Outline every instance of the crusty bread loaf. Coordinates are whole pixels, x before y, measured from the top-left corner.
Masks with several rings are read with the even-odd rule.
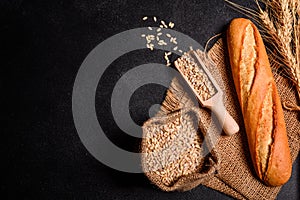
[[[263,41],[258,30],[250,20],[239,18],[233,20],[230,24],[227,34],[227,39],[230,62],[234,81],[243,115],[248,141],[250,152],[256,173],[261,180],[266,184],[272,186],[278,186],[287,182],[291,174],[292,165],[282,107],[270,66],[268,58]]]

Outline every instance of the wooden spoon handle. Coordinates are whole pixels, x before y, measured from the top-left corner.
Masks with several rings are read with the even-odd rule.
[[[215,103],[211,108],[212,111],[214,112],[218,119],[220,124],[224,131],[228,136],[232,135],[238,132],[239,131],[239,127],[235,120],[232,117],[227,111],[224,105],[222,100],[216,102]]]

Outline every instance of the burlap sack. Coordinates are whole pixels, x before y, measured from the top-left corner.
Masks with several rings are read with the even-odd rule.
[[[181,177],[173,181],[173,185],[166,186],[157,180],[157,178],[147,172],[146,174],[154,184],[158,185],[162,190],[170,191],[180,189],[186,190],[201,184],[229,195],[238,199],[275,199],[281,187],[268,187],[258,180],[253,167],[249,153],[247,139],[244,127],[242,114],[239,105],[233,82],[229,63],[227,57],[227,50],[221,38],[212,48],[208,53],[216,65],[215,69],[208,65],[209,70],[219,84],[224,93],[224,102],[227,109],[240,126],[240,132],[230,137],[219,135],[220,130],[212,122],[210,111],[202,108],[198,109],[200,120],[199,126],[202,131],[197,132],[200,134],[210,138],[211,144],[214,145],[214,160],[218,160],[219,166],[213,168],[216,172],[207,174],[211,178],[201,178],[205,175],[205,171],[194,171],[192,174],[202,173],[197,182],[193,179],[189,182],[189,176]],[[182,89],[181,83],[174,79],[171,85],[164,101],[160,112],[155,120],[161,120],[163,116],[168,115],[174,111],[186,108],[198,107]],[[299,130],[300,124],[297,112],[284,110],[284,114],[287,130],[292,159],[295,160],[299,152],[300,146],[300,135]],[[289,82],[284,78],[274,72],[274,75],[280,96],[282,101],[289,101],[296,102],[296,95]],[[150,122],[145,124],[144,128],[152,124],[150,118]],[[202,169],[206,167],[203,164],[196,169]],[[141,148],[145,150],[145,146],[142,144]],[[144,136],[150,133],[144,132]],[[180,182],[182,178],[186,181]],[[141,160],[145,163],[148,160]],[[191,186],[187,183],[194,183]],[[209,129],[209,133],[205,132]]]
[[[145,123],[143,127],[143,131],[144,135],[142,143],[142,166],[145,173],[152,182],[165,191],[172,191],[177,190],[184,191],[192,189],[209,178],[211,178],[219,167],[219,157],[213,148],[212,149],[211,138],[207,137],[205,139],[199,134],[198,127],[202,127],[201,132],[208,133],[206,121],[202,121],[201,111],[196,107],[191,107],[189,108],[184,108],[164,115],[160,112],[160,116],[152,118]],[[207,157],[208,149],[211,150],[209,155]]]

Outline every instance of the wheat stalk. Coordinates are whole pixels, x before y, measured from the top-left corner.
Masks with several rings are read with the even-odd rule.
[[[257,21],[262,29],[263,34],[262,35],[264,39],[269,45],[269,50],[270,55],[279,65],[272,65],[275,66],[280,66],[284,70],[285,74],[292,82],[296,89],[300,101],[300,98],[300,36],[300,0],[259,0],[261,1],[255,0],[257,7],[257,11],[239,5],[229,1],[224,0],[242,12],[246,15]],[[300,110],[300,106],[294,105],[287,102],[283,102],[284,108],[291,110]],[[266,6],[263,10],[260,4],[261,3]]]

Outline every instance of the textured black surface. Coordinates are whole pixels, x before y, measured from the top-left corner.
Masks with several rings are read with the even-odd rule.
[[[0,42],[2,58],[0,86],[2,93],[0,97],[1,107],[1,126],[2,142],[1,147],[2,159],[1,194],[7,193],[11,198],[19,195],[23,199],[139,199],[230,199],[230,197],[202,186],[185,193],[166,193],[159,190],[153,185],[141,174],[132,174],[120,172],[109,168],[99,162],[90,155],[81,142],[78,136],[73,122],[71,98],[74,81],[78,70],[82,62],[92,49],[107,38],[125,30],[147,26],[141,19],[145,15],[158,17],[167,21],[175,21],[175,30],[182,32],[204,45],[208,38],[225,30],[227,25],[232,18],[242,16],[226,5],[222,0],[154,1],[60,0],[45,1],[41,0],[14,0],[6,1],[0,0]],[[139,140],[128,136],[116,127],[111,115],[109,98],[115,83],[122,74],[137,65],[153,61],[163,63],[162,52],[157,51],[153,54],[146,53],[142,50],[124,56],[112,64],[108,70],[106,78],[100,80],[96,95],[96,107],[99,121],[103,126],[108,137],[116,144],[125,149],[136,151]],[[151,105],[162,101],[165,88],[157,85],[145,85],[134,93],[130,102],[130,112],[132,117],[139,125],[149,118],[147,111]],[[299,166],[294,165],[292,178],[283,188],[277,199],[299,199],[299,187],[296,179],[299,175]],[[120,66],[118,73],[109,73],[110,69],[113,72],[116,66]]]

